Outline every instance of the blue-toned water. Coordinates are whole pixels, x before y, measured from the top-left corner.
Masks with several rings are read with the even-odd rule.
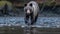
[[[60,17],[39,17],[35,25],[38,27],[49,27],[56,28],[54,27],[59,28],[60,28]],[[24,17],[0,17],[0,26],[15,26],[26,25],[24,21]]]
[[[50,27],[55,28],[60,28],[60,7],[56,7],[56,8],[52,10],[53,9],[43,9],[43,11],[39,13],[39,16],[37,21],[36,24],[33,25],[36,25],[38,27],[48,27],[52,28]],[[16,9],[16,12],[10,11],[12,12],[8,12],[9,14],[10,15],[6,14],[8,15],[4,14],[0,14],[0,27],[5,26],[19,26],[24,25],[25,26],[26,25],[24,21],[24,13],[23,9]],[[2,17],[3,16],[5,17]]]

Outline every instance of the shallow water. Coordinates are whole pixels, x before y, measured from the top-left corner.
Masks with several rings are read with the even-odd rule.
[[[56,28],[60,28],[60,22],[59,24],[60,20],[60,13],[59,15],[60,11],[60,7],[56,7],[54,10],[48,9],[44,9],[41,13],[40,11],[38,19],[36,23],[37,24],[33,24],[36,25],[38,27],[45,27]],[[0,16],[0,27],[5,26],[15,26],[26,25],[24,21],[24,13],[23,8],[19,9],[16,9],[17,13],[16,11],[15,13],[11,11],[10,13],[9,11],[10,15],[7,15],[3,14],[5,15],[1,14],[0,15],[5,16],[3,17]],[[13,17],[12,18],[12,16],[13,16]]]
[[[38,27],[45,27],[56,28],[60,28],[60,17],[38,17],[38,19],[36,23],[37,24],[33,24],[36,25]],[[0,17],[0,26],[15,26],[26,25],[24,21],[24,17]]]

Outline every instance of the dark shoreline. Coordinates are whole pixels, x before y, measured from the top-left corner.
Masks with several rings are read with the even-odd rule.
[[[9,27],[8,26],[4,27],[0,27],[0,34],[24,34],[24,29],[19,26],[13,26]],[[41,34],[39,33],[44,34],[60,34],[59,31],[60,33],[60,28],[34,28],[34,30],[36,30],[35,34]]]

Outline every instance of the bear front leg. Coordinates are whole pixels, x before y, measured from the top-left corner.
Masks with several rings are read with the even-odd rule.
[[[35,24],[34,23],[34,18],[32,13],[31,15],[31,25]]]
[[[29,15],[26,15],[25,18],[25,24],[28,24],[29,19]]]

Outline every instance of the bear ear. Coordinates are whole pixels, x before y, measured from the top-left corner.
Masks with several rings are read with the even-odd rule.
[[[27,4],[23,5],[26,6],[27,6]]]
[[[30,5],[32,8],[32,3]]]

